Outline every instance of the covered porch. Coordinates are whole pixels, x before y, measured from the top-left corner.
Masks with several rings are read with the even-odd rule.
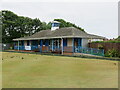
[[[15,50],[22,51],[20,50],[25,51],[31,51],[45,53],[54,53],[66,55],[72,55],[78,53],[82,53],[96,55],[103,56],[104,54],[104,50],[91,48],[83,47],[82,44],[82,38],[59,38],[55,39],[48,39],[32,40],[20,40],[16,42],[15,41],[14,48]]]
[[[79,38],[59,38],[57,39],[48,39],[34,40],[20,40],[15,42],[14,45],[14,49],[17,50],[30,50],[42,52],[60,52],[58,53],[67,52],[74,52],[75,50],[74,46],[75,47],[81,47],[81,40],[83,39]]]

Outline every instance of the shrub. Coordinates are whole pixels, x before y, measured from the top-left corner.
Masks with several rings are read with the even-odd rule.
[[[116,50],[114,49],[110,49],[112,50],[108,50],[105,54],[106,57],[120,57],[120,53]]]
[[[98,45],[99,50],[100,49],[104,49],[103,45],[99,44]]]
[[[10,47],[11,51],[13,48],[14,47]]]
[[[111,40],[107,41],[94,41],[91,43],[120,43],[120,41],[116,40],[112,41],[114,40]]]

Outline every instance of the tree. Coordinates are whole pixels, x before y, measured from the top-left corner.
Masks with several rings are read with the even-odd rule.
[[[46,30],[51,28],[51,22],[47,23],[46,22],[42,22],[37,18],[33,19],[28,17],[20,16],[19,16],[16,14],[10,11],[6,10],[2,10],[1,12],[2,14],[0,20],[0,24],[2,28],[2,42],[5,43],[10,43],[14,40],[13,39],[22,37],[29,36],[35,33],[40,31],[41,30]],[[84,31],[85,30],[80,27],[75,25],[75,24],[68,22],[64,21],[66,20],[60,19],[54,19],[54,21],[56,21],[60,22],[60,28],[65,27],[74,27],[79,29],[80,30]]]
[[[0,43],[2,43],[2,12],[0,10]]]
[[[2,12],[2,23],[3,21],[2,28],[2,39],[3,43],[7,43],[11,42],[14,37],[19,37],[20,36],[19,31],[16,31],[16,22],[18,18],[18,16],[12,12],[10,11],[5,10],[3,11]]]
[[[82,27],[77,26],[74,24],[66,21],[62,19],[54,19],[54,21],[56,21],[60,22],[60,28],[65,27],[74,27],[82,31],[84,31],[84,29],[80,28]]]
[[[41,30],[42,30],[42,22],[38,19],[37,18],[33,19],[32,19],[28,17],[19,16],[10,11],[6,10],[3,10],[2,13],[2,22],[3,20],[2,29],[2,39],[3,43],[8,43],[13,42],[11,41],[15,38],[18,38],[26,36],[29,36]]]
[[[120,36],[117,36],[119,37],[114,40],[120,41]]]
[[[33,29],[32,34],[33,32],[33,34],[40,31],[41,29],[42,31],[41,27],[42,29],[42,23],[38,18],[34,18],[36,19],[33,19],[33,25],[32,23]]]

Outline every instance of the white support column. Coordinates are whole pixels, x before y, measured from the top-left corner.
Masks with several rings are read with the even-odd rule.
[[[29,45],[32,51],[32,40],[30,40],[29,43]]]
[[[32,46],[32,42],[33,41],[29,40],[29,46]]]
[[[74,39],[73,37],[72,42],[73,52],[74,54]]]
[[[19,39],[18,41],[18,52],[19,50]]]
[[[73,52],[72,52],[74,56],[74,50],[75,52],[74,48],[75,50],[74,45],[74,39],[73,37],[72,42]]]
[[[62,49],[62,56],[63,54],[63,47],[64,49],[63,44],[63,38],[61,38],[62,42],[61,43],[62,47],[61,45]]]
[[[59,38],[58,40],[58,50],[59,48]]]
[[[52,38],[52,52],[54,49],[54,40]]]

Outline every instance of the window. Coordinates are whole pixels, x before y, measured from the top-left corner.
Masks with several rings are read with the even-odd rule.
[[[38,41],[36,40],[32,40],[32,44],[33,46],[37,46],[38,45]]]
[[[27,46],[29,46],[29,41],[27,41]]]
[[[43,40],[43,46],[49,46],[49,40]]]
[[[54,23],[53,22],[52,27],[59,27],[59,23]]]
[[[24,41],[19,41],[19,45],[21,46],[24,46]]]
[[[43,46],[45,46],[45,40],[43,40]]]

